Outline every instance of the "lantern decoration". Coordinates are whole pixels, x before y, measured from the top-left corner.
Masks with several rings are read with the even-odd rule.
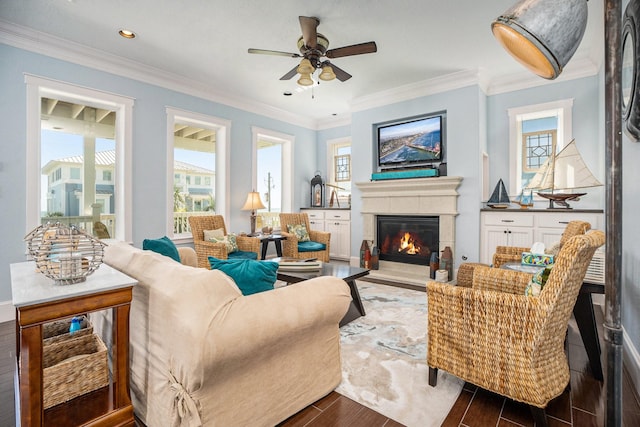
[[[321,176],[317,173],[311,181],[311,207],[324,207],[324,185]]]

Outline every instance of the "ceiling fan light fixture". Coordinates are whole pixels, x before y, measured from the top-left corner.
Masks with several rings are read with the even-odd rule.
[[[314,84],[314,80],[311,78],[311,74],[309,73],[304,73],[306,74],[301,74],[300,78],[298,79],[297,83],[302,86],[311,86]]]
[[[327,64],[328,65],[323,65],[322,70],[318,77],[322,80],[325,81],[330,81],[336,78],[336,76],[331,65]]]
[[[308,58],[303,58],[300,63],[300,64],[297,69],[297,72],[302,75],[314,73],[315,69]]]

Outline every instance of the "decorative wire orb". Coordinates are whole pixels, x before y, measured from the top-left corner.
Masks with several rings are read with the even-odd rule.
[[[103,261],[104,249],[106,244],[74,226],[67,226],[58,222],[54,224],[49,223],[39,226],[23,238],[27,243],[28,252],[33,257],[38,271],[55,281],[55,284],[64,285],[78,283],[83,281],[98,268]]]

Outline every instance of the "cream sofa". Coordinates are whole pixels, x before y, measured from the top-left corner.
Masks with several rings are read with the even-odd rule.
[[[322,277],[244,297],[233,281],[222,272],[182,265],[167,257],[111,240],[105,250],[104,262],[139,281],[134,288],[130,317],[130,345],[131,395],[136,415],[148,426],[272,426],[287,418],[332,391],[341,381],[339,322],[346,312],[351,298],[348,286],[344,281],[331,277]],[[192,250],[180,249],[182,261],[196,256]]]

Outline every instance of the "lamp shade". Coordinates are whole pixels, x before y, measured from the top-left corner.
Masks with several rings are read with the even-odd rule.
[[[296,71],[300,74],[309,74],[315,71],[315,69],[311,63],[308,58],[303,58],[298,66]]]
[[[251,210],[251,211],[259,209],[264,209],[265,207],[261,200],[259,193],[255,191],[251,191],[248,195],[245,203],[241,210]]]
[[[556,79],[575,52],[584,34],[586,26],[588,13],[587,0],[521,0],[496,19],[492,24],[492,32],[501,45],[517,60],[534,73],[544,78]]]
[[[326,64],[328,65],[323,65],[322,70],[318,77],[322,80],[325,81],[330,81],[336,78],[336,76],[331,65]]]
[[[300,78],[298,79],[297,83],[302,86],[311,86],[314,84],[314,80],[312,79],[310,74],[301,74]]]

